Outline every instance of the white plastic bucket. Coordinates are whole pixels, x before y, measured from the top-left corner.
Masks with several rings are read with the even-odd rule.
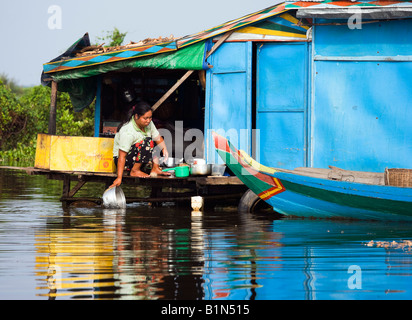
[[[193,210],[196,211],[200,211],[203,206],[204,202],[204,201],[203,197],[199,196],[194,196],[192,197],[191,198],[191,205]]]
[[[116,187],[109,188],[104,192],[103,197],[103,206],[106,208],[111,208],[116,209],[114,208],[125,209],[126,207],[126,199],[122,189],[118,186]]]

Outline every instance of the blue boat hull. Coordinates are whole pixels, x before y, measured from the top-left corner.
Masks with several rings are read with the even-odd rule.
[[[324,218],[339,218],[396,221],[412,221],[412,188],[408,188],[380,185],[367,184],[316,178],[294,173],[283,172],[279,169],[269,168],[261,165],[242,152],[233,147],[228,140],[214,133],[215,146],[219,154],[226,164],[239,179],[249,188],[281,214],[303,217]]]
[[[339,218],[402,221],[408,220],[412,222],[412,190],[409,188],[402,188],[387,186],[380,186],[313,178],[284,173],[276,173],[272,176],[276,178],[282,183],[286,190],[266,200],[277,212],[287,215],[291,215],[305,217],[328,218]]]

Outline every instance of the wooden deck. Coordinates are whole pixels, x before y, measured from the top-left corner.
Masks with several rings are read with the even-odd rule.
[[[212,204],[226,204],[232,201],[236,205],[247,188],[236,176],[224,176],[220,177],[206,176],[191,176],[184,178],[171,177],[141,178],[126,176],[123,177],[122,185],[130,185],[141,186],[151,188],[150,197],[138,197],[126,194],[126,203],[143,202],[149,203],[152,205],[158,205],[164,202],[189,202],[192,196],[197,195],[204,197],[205,201],[205,205]],[[30,167],[12,167],[2,166],[0,168],[25,171],[29,175],[43,175],[50,179],[63,181],[63,186],[62,195],[60,199],[64,205],[69,205],[75,202],[92,202],[98,204],[102,204],[102,199],[94,197],[76,197],[77,192],[88,182],[95,182],[104,184],[105,188],[109,187],[113,182],[116,177],[116,173],[105,173],[70,171],[54,171]]]

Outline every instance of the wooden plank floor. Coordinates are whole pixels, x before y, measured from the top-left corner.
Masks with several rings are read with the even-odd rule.
[[[202,185],[240,185],[244,184],[235,176],[191,176],[183,178],[173,177],[162,177],[160,176],[156,177],[140,178],[136,177],[124,176],[123,179],[142,182],[147,181],[153,182],[158,181],[165,184],[174,183],[170,181],[176,181],[180,184],[184,181],[195,182]],[[4,166],[0,166],[0,168],[7,169],[20,170],[25,172],[30,175],[45,175],[58,176],[69,175],[81,177],[91,177],[96,179],[96,181],[102,180],[101,178],[107,180],[110,178],[114,180],[117,176],[115,173],[92,172],[76,171],[54,171],[50,170],[31,167],[20,167]]]
[[[194,195],[200,195],[215,202],[224,202],[230,199],[239,199],[247,189],[245,185],[235,176],[191,176],[183,178],[171,177],[153,177],[143,178],[124,176],[121,184],[130,185],[142,186],[151,188],[151,196],[146,198],[141,198],[130,196],[125,197],[128,203],[137,202],[149,202],[153,203],[190,201],[190,197]],[[22,167],[0,166],[0,168],[7,169],[24,171],[29,175],[43,175],[50,179],[63,181],[63,190],[61,200],[64,203],[69,204],[76,201],[90,201],[101,204],[101,198],[81,197],[75,197],[76,193],[88,182],[97,182],[104,183],[106,188],[111,185],[116,177],[116,173],[81,172],[83,171],[54,171],[30,167]],[[163,189],[183,189],[183,192],[164,192]],[[71,186],[71,182],[78,182],[75,186]]]

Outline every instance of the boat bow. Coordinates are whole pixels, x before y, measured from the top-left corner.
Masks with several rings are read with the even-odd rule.
[[[212,134],[217,152],[228,167],[243,183],[263,200],[267,200],[280,193],[286,191],[280,180],[274,177],[273,175],[276,171],[275,169],[268,167],[262,165],[250,157],[248,154],[241,150],[237,150],[230,141],[214,132]]]

